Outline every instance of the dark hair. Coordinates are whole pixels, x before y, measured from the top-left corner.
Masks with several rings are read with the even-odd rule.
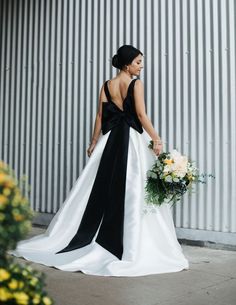
[[[143,55],[143,53],[139,50],[131,45],[123,45],[117,50],[117,54],[115,54],[112,58],[112,64],[115,68],[122,69],[123,66],[127,65],[132,63],[133,59],[139,55],[139,54]]]

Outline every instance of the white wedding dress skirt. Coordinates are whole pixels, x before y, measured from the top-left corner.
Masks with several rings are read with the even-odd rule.
[[[177,239],[170,206],[166,204],[155,208],[155,212],[145,213],[147,207],[144,197],[147,170],[152,166],[156,157],[153,151],[148,148],[149,140],[148,134],[144,130],[142,134],[130,127],[127,168],[125,202],[123,248],[122,261],[95,242],[96,235],[91,244],[72,251],[56,254],[55,253],[67,246],[77,231],[91,191],[104,147],[111,131],[100,137],[92,154],[83,170],[63,204],[52,220],[45,233],[23,241],[19,242],[16,249],[10,253],[19,257],[23,257],[27,260],[49,266],[53,266],[61,270],[74,272],[79,271],[88,274],[106,276],[138,276],[174,272],[189,268],[188,262]]]

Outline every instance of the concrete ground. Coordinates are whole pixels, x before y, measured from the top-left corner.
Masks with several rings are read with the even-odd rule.
[[[190,269],[180,272],[157,275],[146,276],[129,278],[125,277],[105,277],[86,275],[80,272],[65,272],[53,268],[49,268],[39,264],[30,263],[33,267],[46,273],[47,290],[49,294],[54,300],[56,305],[236,305],[236,251],[218,250],[193,246],[182,245],[184,253],[190,263]],[[40,234],[45,230],[34,226],[30,236]],[[21,262],[26,262],[22,259],[17,259]]]

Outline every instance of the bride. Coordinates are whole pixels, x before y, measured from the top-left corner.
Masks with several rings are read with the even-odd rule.
[[[110,276],[137,276],[181,271],[190,267],[177,240],[170,207],[167,203],[150,212],[146,212],[148,204],[145,200],[144,190],[146,179],[146,173],[162,150],[162,142],[147,115],[145,108],[143,82],[132,76],[139,76],[143,65],[143,55],[141,51],[130,45],[122,45],[112,59],[112,65],[120,70],[116,77],[103,83],[100,93],[98,111],[96,116],[92,139],[87,152],[89,159],[62,206],[52,220],[45,233],[23,241],[19,242],[16,249],[10,253],[28,260],[66,271],[80,271],[87,274]],[[153,150],[147,147],[151,138],[154,143]]]

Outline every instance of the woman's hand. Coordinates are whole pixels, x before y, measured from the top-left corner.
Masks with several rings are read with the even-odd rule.
[[[90,157],[96,145],[97,141],[98,140],[93,139],[89,146],[88,150],[87,148],[87,153],[88,157]]]
[[[161,140],[154,140],[153,143],[153,149],[154,153],[158,156],[160,155],[163,149],[163,144]]]

